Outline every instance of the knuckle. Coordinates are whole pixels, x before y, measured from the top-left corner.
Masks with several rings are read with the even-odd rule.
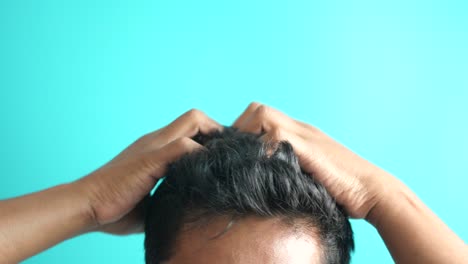
[[[149,141],[149,140],[152,135],[151,133],[147,133],[145,134],[138,139],[138,141],[143,142]]]
[[[268,106],[263,105],[259,106],[256,110],[256,114],[258,118],[263,119],[267,118],[269,116],[270,112],[270,110]]]
[[[262,104],[258,102],[254,101],[252,102],[248,105],[248,109],[253,110],[254,110],[261,106]]]
[[[205,118],[205,113],[200,110],[193,108],[187,112],[187,117],[188,115],[189,119],[197,121],[201,120]]]

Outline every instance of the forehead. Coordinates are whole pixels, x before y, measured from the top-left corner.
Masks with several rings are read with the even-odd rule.
[[[284,224],[278,219],[271,218],[265,219],[254,217],[248,217],[235,221],[230,228],[223,233],[232,219],[220,217],[200,227],[192,228],[182,231],[175,246],[175,253],[171,259],[166,263],[171,264],[183,264],[187,263],[196,264],[209,264],[213,263],[220,264],[257,264],[261,263],[270,264],[284,264],[288,263],[305,264],[320,263],[320,255],[318,239],[314,232],[309,229],[302,228],[296,229]]]

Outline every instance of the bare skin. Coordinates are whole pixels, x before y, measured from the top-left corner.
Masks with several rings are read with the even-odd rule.
[[[243,114],[235,121],[234,125],[241,131],[256,133],[264,133],[263,138],[275,142],[282,140],[287,140],[291,143],[303,169],[314,174],[317,180],[321,182],[338,202],[344,206],[350,216],[365,219],[376,227],[396,263],[468,263],[468,246],[437,217],[411,190],[395,177],[375,166],[338,143],[316,128],[308,124],[292,119],[274,108],[254,102],[250,104]]]
[[[142,213],[139,205],[163,174],[167,163],[202,146],[190,139],[199,131],[206,132],[216,129],[222,129],[222,126],[199,111],[192,109],[167,126],[140,138],[107,164],[83,178],[42,191],[16,198],[0,201],[0,263],[16,263],[69,238],[88,232],[99,231],[117,234],[135,233],[143,231]],[[468,246],[454,233],[399,180],[381,169],[373,165],[338,143],[313,126],[293,119],[273,108],[257,103],[252,103],[233,125],[242,131],[265,134],[261,137],[267,141],[287,140],[291,142],[304,170],[312,172],[352,217],[365,219],[378,229],[396,263],[468,263]],[[301,242],[292,248],[301,247],[308,242],[314,244],[314,234],[303,234]],[[292,241],[285,233],[271,234],[275,241]],[[270,223],[258,222],[253,226],[261,228]],[[189,259],[181,259],[178,263],[191,263]],[[315,247],[310,247],[311,258]],[[273,245],[269,252],[276,252]],[[267,253],[269,247],[262,247]],[[253,221],[245,223],[252,225]]]
[[[0,263],[17,263],[54,245],[69,238],[88,232],[99,231],[115,234],[129,234],[143,231],[143,222],[141,208],[141,201],[148,194],[165,171],[166,164],[184,154],[203,147],[191,139],[199,131],[206,133],[216,129],[224,129],[221,125],[197,110],[190,110],[167,126],[140,138],[107,164],[79,180],[20,197],[7,200],[0,201]]]
[[[301,227],[296,230],[286,225],[276,218],[263,219],[258,217],[247,217],[236,222],[227,232],[223,232],[230,221],[230,217],[218,217],[202,228],[188,228],[181,232],[174,255],[166,264],[204,264],[208,263],[225,264],[288,264],[292,263],[297,264],[323,263],[318,236],[311,230]]]

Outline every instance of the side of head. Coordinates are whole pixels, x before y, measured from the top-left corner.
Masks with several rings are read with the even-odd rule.
[[[290,144],[284,141],[274,146],[262,140],[259,135],[241,132],[226,126],[223,132],[214,132],[208,135],[197,134],[193,139],[206,147],[185,155],[168,166],[165,179],[149,200],[145,222],[145,253],[146,263],[227,263],[349,263],[351,253],[354,249],[353,233],[347,216],[322,185],[315,181],[313,176],[301,170],[296,156]]]

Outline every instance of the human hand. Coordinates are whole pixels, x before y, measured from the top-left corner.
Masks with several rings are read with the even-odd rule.
[[[240,115],[233,125],[241,131],[259,134],[264,133],[262,140],[277,142],[284,139],[291,143],[303,170],[313,175],[345,209],[352,218],[367,218],[371,210],[378,204],[389,187],[398,183],[394,177],[362,158],[334,140],[318,129],[310,125],[293,119],[281,112],[271,107],[254,102]]]
[[[143,205],[145,196],[147,197],[159,178],[163,176],[167,164],[176,159],[185,153],[190,152],[202,146],[190,139],[199,132],[207,133],[213,130],[223,130],[222,126],[198,110],[190,110],[168,125],[156,131],[143,136],[137,140],[108,163],[86,176],[72,183],[77,188],[87,197],[89,205],[89,212],[95,223],[94,230],[115,234],[127,234],[143,231]]]

